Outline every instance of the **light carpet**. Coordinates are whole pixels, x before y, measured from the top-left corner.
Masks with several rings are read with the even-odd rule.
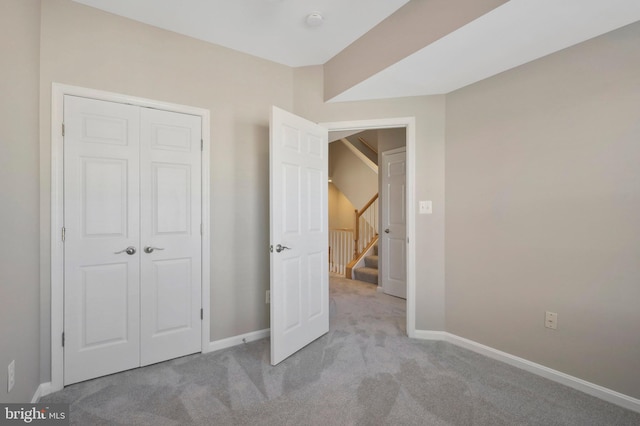
[[[44,398],[40,402],[69,402],[71,423],[81,425],[445,425],[640,425],[640,414],[625,409],[516,368],[444,342],[410,340],[405,333],[405,301],[376,292],[376,286],[366,283],[332,277],[330,288],[330,332],[275,367],[269,364],[269,340],[265,339],[209,354],[197,354],[69,386]]]

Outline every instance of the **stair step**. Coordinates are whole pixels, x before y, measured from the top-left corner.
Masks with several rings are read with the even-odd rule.
[[[354,275],[356,280],[368,282],[376,284],[378,283],[378,269],[366,267],[361,267],[363,268],[358,268],[354,270]]]
[[[368,267],[378,269],[378,256],[376,255],[369,255],[371,256],[367,256],[364,258],[365,262],[365,266]]]

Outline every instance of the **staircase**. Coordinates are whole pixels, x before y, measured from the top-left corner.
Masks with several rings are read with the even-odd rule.
[[[377,241],[373,248],[373,254],[364,257],[365,266],[358,268],[354,269],[353,273],[356,280],[368,282],[378,285],[378,245]]]

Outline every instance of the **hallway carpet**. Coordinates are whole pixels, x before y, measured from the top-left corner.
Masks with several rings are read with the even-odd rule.
[[[265,339],[209,354],[197,354],[69,386],[63,390],[43,398],[41,402],[70,402],[71,424],[85,425],[421,425],[640,425],[640,415],[537,376],[444,342],[412,340],[405,336],[405,301],[376,292],[372,284],[332,277],[330,300],[330,332],[274,368],[269,363],[269,340]]]

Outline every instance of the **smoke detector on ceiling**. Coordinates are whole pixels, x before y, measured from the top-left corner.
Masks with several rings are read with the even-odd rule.
[[[306,18],[306,22],[308,26],[313,27],[317,27],[321,25],[322,25],[324,19],[320,12],[311,12]]]

